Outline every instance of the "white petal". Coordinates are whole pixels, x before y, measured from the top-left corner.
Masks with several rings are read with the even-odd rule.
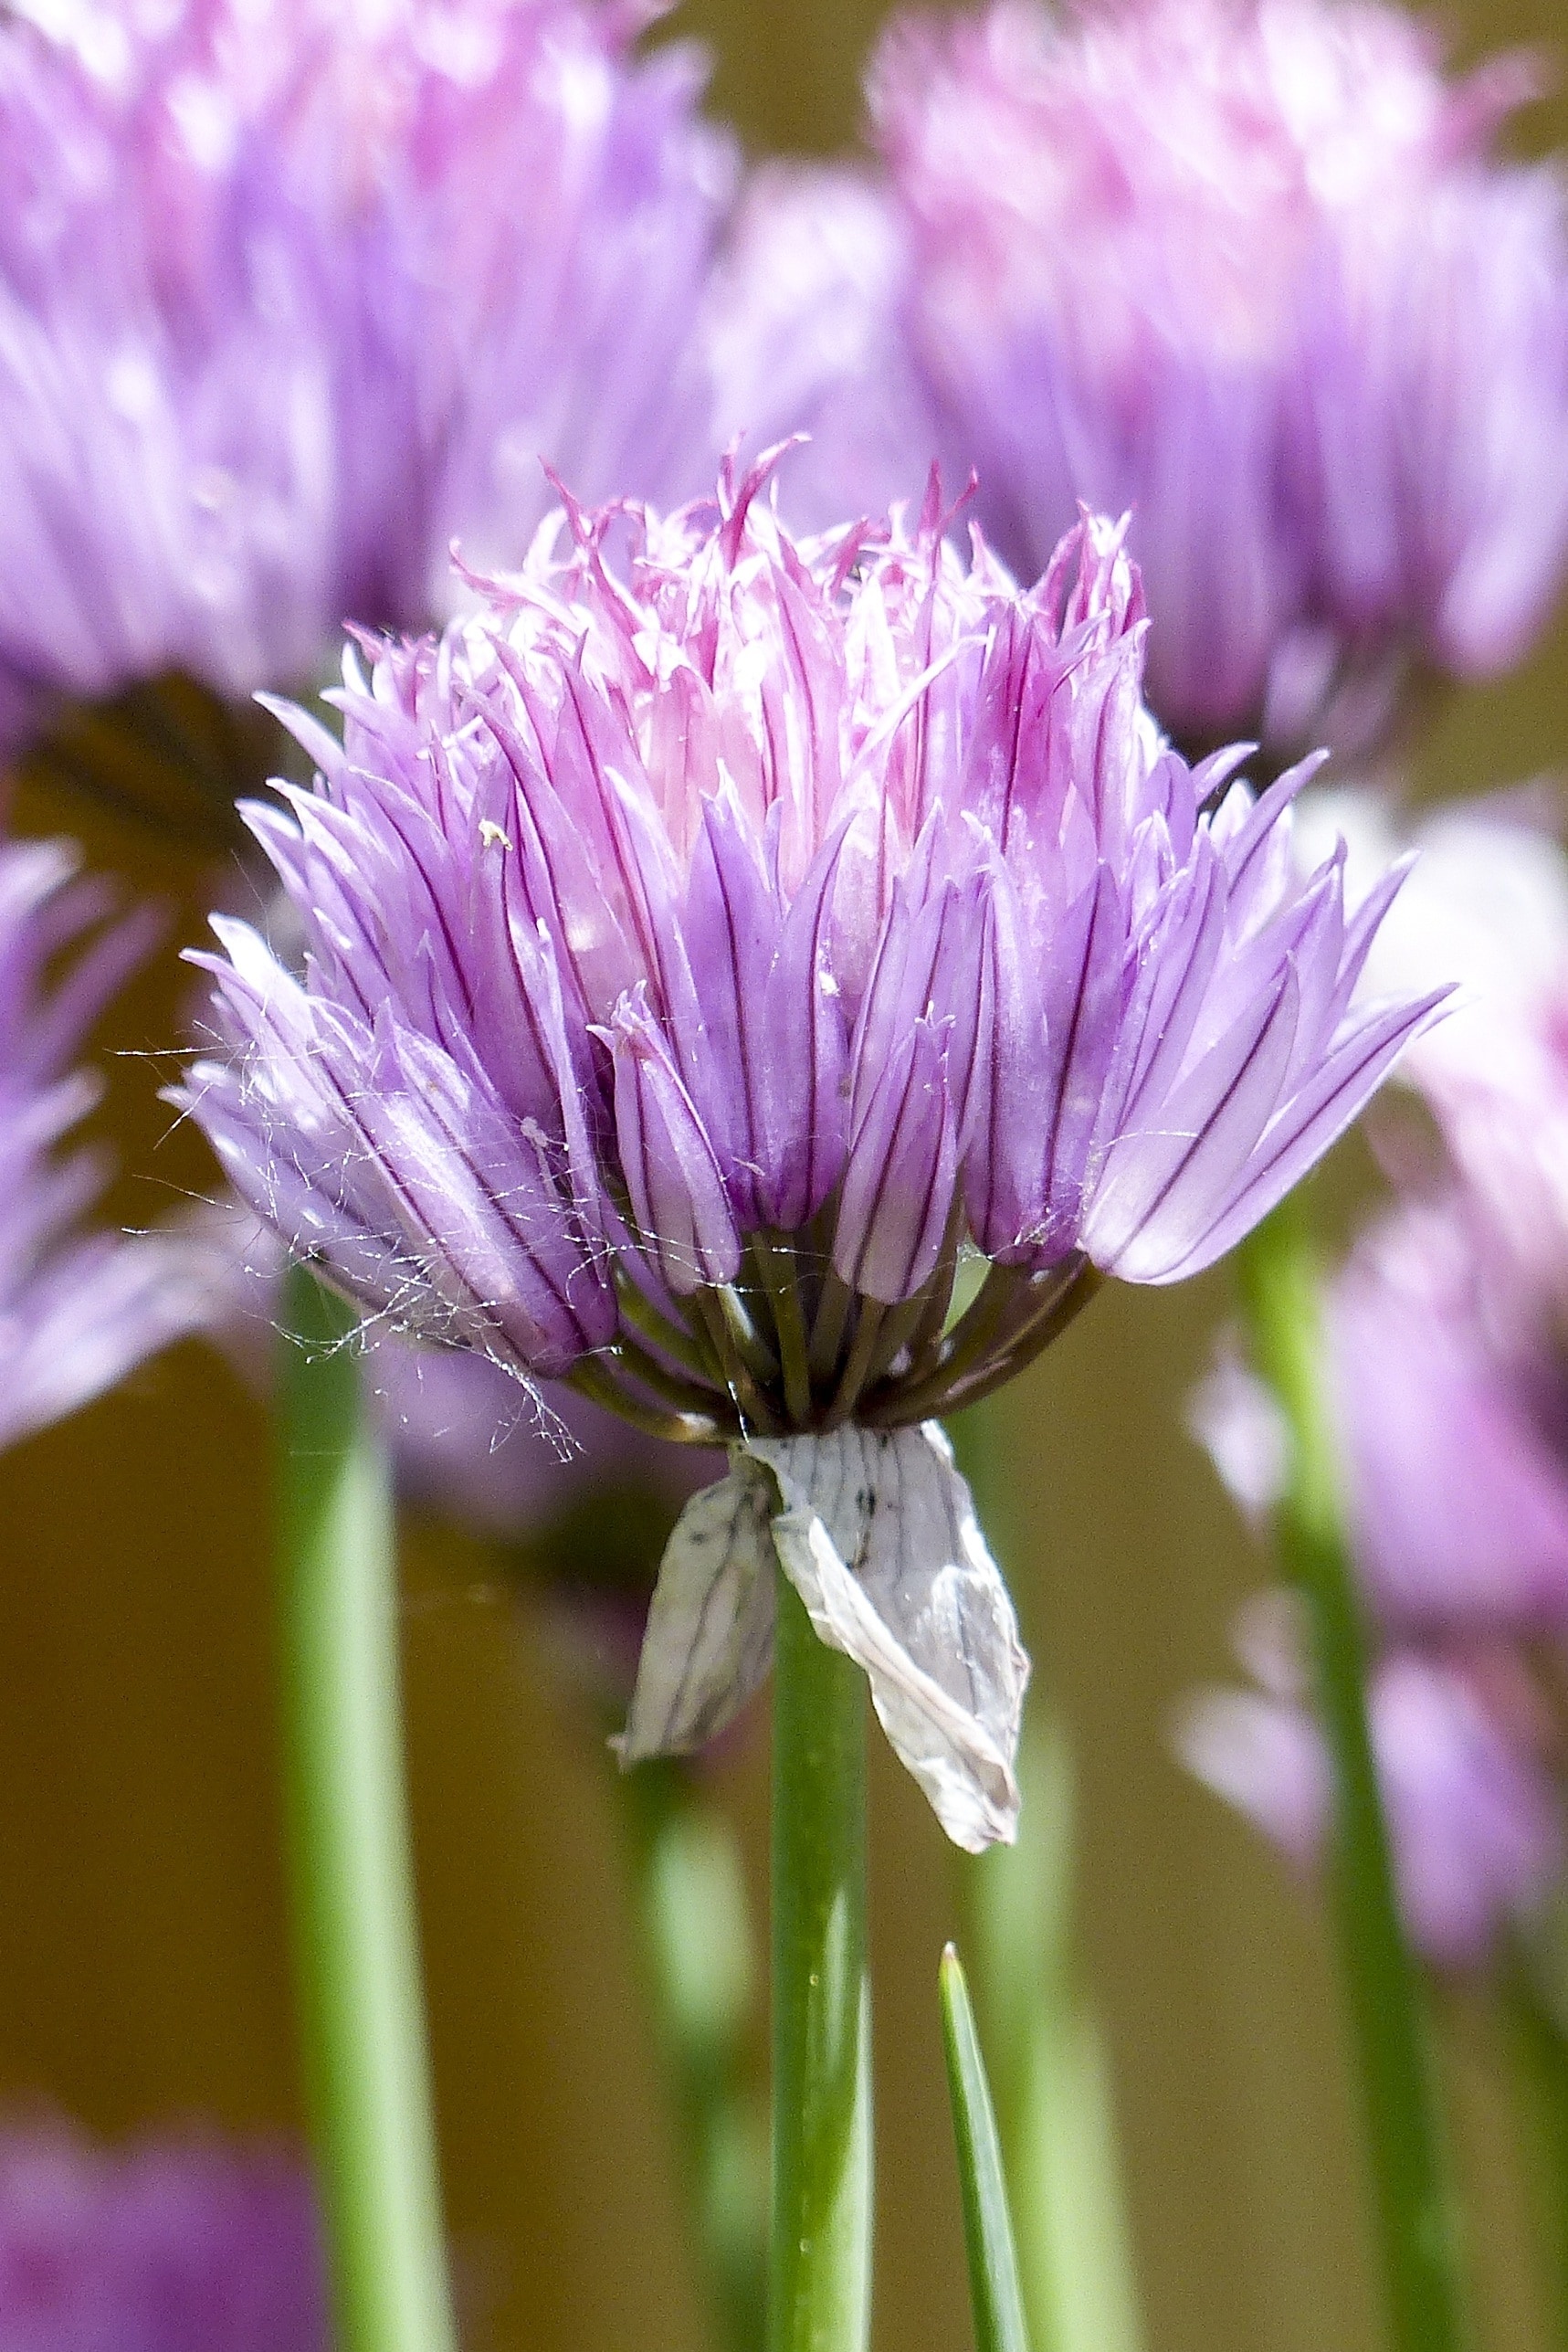
[[[743,1451],[770,1467],[785,1507],[771,1530],[779,1557],[824,1640],[855,1660],[868,1674],[874,1705],[895,1751],[922,1787],[949,1837],[972,1852],[1015,1837],[1019,1795],[1014,1770],[1023,1696],[1029,1671],[1005,1584],[980,1533],[969,1491],[940,1427],[931,1423],[889,1433],[848,1427],[830,1435],[749,1440]]]
[[[737,1451],[727,1476],[687,1501],[665,1549],[639,1659],[636,1687],[625,1731],[613,1744],[624,1767],[652,1755],[689,1753],[721,1733],[763,1680],[773,1659],[775,1549],[770,1523],[776,1499],[772,1477]]]

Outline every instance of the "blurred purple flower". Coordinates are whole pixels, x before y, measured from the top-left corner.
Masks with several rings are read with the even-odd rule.
[[[306,2175],[281,2152],[196,2136],[150,2137],[113,2149],[95,2146],[62,2124],[0,2126],[0,2341],[8,2352],[325,2352],[330,2340],[326,2292],[312,2193]]]
[[[1568,540],[1568,480],[1556,459],[1568,431],[1568,257],[1558,175],[1489,160],[1489,134],[1533,88],[1529,68],[1506,57],[1463,82],[1445,81],[1432,35],[1395,10],[1331,0],[1159,0],[1054,17],[1026,0],[1004,1],[952,26],[915,18],[894,26],[871,76],[872,108],[902,206],[910,332],[964,461],[979,465],[981,514],[1004,556],[1030,572],[1070,520],[1076,500],[1135,512],[1131,538],[1160,625],[1151,648],[1150,696],[1163,722],[1190,745],[1245,732],[1280,744],[1375,735],[1411,662],[1476,676],[1507,668],[1532,637],[1556,588]]]
[[[1485,1242],[1458,1198],[1440,1205],[1412,1205],[1370,1234],[1331,1289],[1328,1318],[1330,1378],[1352,1541],[1380,1624],[1394,1632],[1440,1637],[1470,1625],[1568,1637],[1568,1383],[1541,1365],[1526,1334],[1504,1327],[1485,1264]]]
[[[102,1186],[104,1171],[96,1153],[58,1148],[97,1096],[93,1079],[70,1066],[104,1004],[143,955],[156,925],[139,913],[105,925],[110,899],[102,885],[77,878],[76,853],[66,842],[0,842],[0,1445],[8,1444],[72,1411],[108,1388],[142,1359],[195,1324],[201,1313],[200,1293],[178,1244],[155,1236],[135,1239],[81,1230],[81,1218]],[[74,948],[74,959],[61,970],[59,957]]]
[[[1528,1925],[1559,1884],[1565,1855],[1563,1793],[1542,1739],[1542,1705],[1514,1659],[1394,1649],[1376,1665],[1371,1691],[1372,1730],[1394,1844],[1401,1900],[1412,1938],[1426,1957],[1440,1968],[1475,1968],[1492,1961],[1509,1933]],[[1265,1671],[1263,1690],[1207,1692],[1189,1703],[1177,1735],[1185,1760],[1201,1779],[1249,1817],[1303,1869],[1320,1865],[1329,1839],[1332,1786],[1326,1747],[1297,1676],[1285,1661]]]
[[[1506,1937],[1533,1952],[1542,1914],[1563,1889],[1568,1678],[1568,1380],[1553,1238],[1562,1225],[1538,1196],[1506,1180],[1535,1154],[1550,1157],[1558,1111],[1522,1087],[1518,1038],[1551,975],[1549,921],[1523,942],[1499,942],[1487,958],[1498,987],[1455,1021],[1466,1038],[1418,1071],[1450,1144],[1454,1102],[1466,1105],[1465,1146],[1434,1170],[1413,1161],[1399,1206],[1372,1227],[1326,1294],[1326,1391],[1335,1430],[1345,1520],[1379,1654],[1373,1689],[1373,1730],[1410,1929],[1422,1949],[1441,1967],[1487,1962]],[[1245,1653],[1268,1694],[1208,1694],[1195,1704],[1184,1741],[1195,1769],[1302,1860],[1321,1850],[1329,1798],[1328,1756],[1287,1651],[1250,1639]],[[1200,1397],[1196,1422],[1224,1477],[1250,1511],[1273,1500],[1285,1439],[1265,1391],[1232,1359]],[[1527,882],[1523,903],[1545,917],[1556,894],[1559,950],[1565,940],[1560,875],[1530,860],[1498,869]],[[1398,951],[1402,969],[1419,969],[1428,949],[1417,925]]]
[[[1353,909],[1406,843],[1419,854],[1416,868],[1368,955],[1366,983],[1384,993],[1418,993],[1442,976],[1459,983],[1449,1017],[1422,1038],[1401,1065],[1436,1123],[1442,1164],[1438,1186],[1453,1196],[1465,1235],[1444,1248],[1468,1257],[1492,1345],[1516,1364],[1528,1355],[1551,1387],[1568,1329],[1568,860],[1553,833],[1561,815],[1560,794],[1549,782],[1440,809],[1400,834],[1384,797],[1368,793],[1306,795],[1297,812],[1300,836],[1323,851],[1339,834],[1347,838],[1346,901]],[[1404,1189],[1432,1189],[1433,1169],[1394,1167]],[[1408,1155],[1408,1141],[1389,1134],[1382,1147],[1397,1161]]]
[[[1568,960],[1566,954],[1554,975],[1533,993],[1507,1036],[1476,1026],[1473,1052],[1458,1064],[1441,1063],[1422,1081],[1487,1256],[1489,1289],[1497,1294],[1518,1350],[1531,1329],[1538,1356],[1561,1362],[1568,1332]]]
[[[984,551],[958,559],[934,489],[919,521],[795,543],[765,500],[765,467],[666,522],[638,509],[569,510],[564,555],[540,547],[437,644],[372,643],[368,680],[349,662],[342,747],[303,713],[292,722],[322,766],[316,789],[250,817],[310,934],[302,982],[246,925],[219,922],[216,1014],[232,1058],[198,1063],[183,1096],[250,1206],[378,1319],[578,1388],[671,1437],[737,1442],[783,1490],[830,1477],[840,1507],[896,1474],[963,1555],[1001,1641],[1012,1617],[931,1417],[982,1393],[1030,1360],[1087,1293],[1091,1270],[1163,1283],[1208,1265],[1265,1214],[1357,1113],[1436,998],[1367,1006],[1354,991],[1386,892],[1346,927],[1338,857],[1302,879],[1289,851],[1293,773],[1255,804],[1228,753],[1193,771],[1160,741],[1139,701],[1144,633],[1140,581],[1110,525],[1083,522],[1026,593]],[[758,1527],[758,1491],[738,1469],[710,1507],[710,1556]],[[766,1661],[765,1628],[735,1618],[746,1673]],[[951,1314],[956,1280],[973,1266],[979,1294]],[[1007,1705],[1023,1688],[1008,1634]]]
[[[90,697],[175,669],[227,696],[319,674],[346,616],[385,626],[424,624],[445,588],[453,532],[482,560],[520,556],[548,500],[542,456],[595,490],[695,488],[711,459],[682,374],[731,165],[725,141],[697,121],[695,62],[684,49],[633,60],[634,15],[554,0],[180,0],[156,10],[38,4],[0,20],[0,701],[39,689]]]
[[[885,185],[853,168],[773,163],[753,170],[736,209],[708,301],[702,341],[722,441],[741,435],[754,448],[802,433],[810,438],[791,459],[781,485],[783,509],[793,529],[829,529],[849,514],[883,514],[907,490],[913,472],[942,448],[945,429],[905,332],[901,304],[907,268],[904,231]]]
[[[1457,1633],[1568,1636],[1568,1382],[1538,1355],[1535,1324],[1510,1324],[1468,1202],[1455,1193],[1440,1201],[1410,1203],[1373,1228],[1329,1288],[1325,1303],[1326,1394],[1334,1426],[1347,1529],[1378,1630],[1386,1639],[1444,1639]],[[1253,1517],[1278,1499],[1288,1443],[1271,1395],[1229,1350],[1194,1399],[1193,1424],[1234,1498]]]

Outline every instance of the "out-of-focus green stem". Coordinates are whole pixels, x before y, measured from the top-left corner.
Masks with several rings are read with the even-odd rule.
[[[757,1978],[746,1901],[734,1840],[716,1806],[706,1799],[692,1767],[679,1758],[647,1761],[620,1779],[635,1871],[635,1888],[656,2029],[680,2129],[697,2245],[729,2352],[758,2352],[765,2335],[768,2158],[761,2117],[748,2083],[745,2044]]]
[[[1140,2352],[1142,2332],[1136,2279],[1121,2186],[1109,2063],[1099,2018],[1082,1981],[1073,1925],[1074,1818],[1071,1757],[1066,1729],[1051,1709],[1037,1668],[1026,1709],[1018,1765],[1022,1800],[1017,1842],[958,1863],[975,1990],[1011,2201],[1020,2276],[1033,2352]],[[955,1419],[953,1439],[984,1530],[1021,1602],[1014,1570],[1022,1550],[1009,1502],[997,1403],[993,1399]]]
[[[1525,2158],[1542,2253],[1542,2286],[1552,2342],[1568,2348],[1568,2039],[1532,1986],[1521,1975],[1507,1988],[1506,2021],[1512,2046]]]
[[[1397,2352],[1458,2352],[1468,2344],[1456,2199],[1451,2187],[1423,1987],[1404,1934],[1368,1718],[1365,1646],[1360,1601],[1342,1529],[1334,1452],[1322,1381],[1317,1258],[1301,1200],[1293,1196],[1271,1214],[1237,1252],[1241,1292],[1249,1320],[1255,1359],[1279,1401],[1289,1435],[1289,1468],[1276,1518],[1282,1564],[1305,1600],[1311,1629],[1321,1714],[1334,1771],[1336,1828],[1333,1880],[1341,1949],[1379,2216],[1388,2317]]]
[[[1034,2352],[1138,2352],[1142,2331],[1122,2191],[1109,2063],[1099,2017],[1082,1985],[1072,1933],[1073,1775],[1064,1728],[1038,1701],[1026,1711],[1019,1762],[1023,1805],[1017,1845],[994,1849],[966,1867],[972,1928],[984,1997],[994,2094],[1014,2210],[1019,2263]]]
[[[858,1667],[820,1641],[794,1587],[780,1570],[774,1670],[772,1862],[773,2194],[768,2342],[771,2352],[865,2352],[869,2328],[871,2165],[869,1994],[866,1944],[865,1679]]]
[[[454,2352],[407,1828],[398,1674],[395,1529],[385,1461],[361,1412],[357,1362],[346,1343],[356,1318],[304,1270],[289,1277],[279,1374],[280,1554],[289,1838],[300,1998],[316,2158],[330,2252],[339,2342],[345,2352]]]

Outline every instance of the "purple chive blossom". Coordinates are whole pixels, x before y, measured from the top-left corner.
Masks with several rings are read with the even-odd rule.
[[[324,2273],[312,2193],[304,2172],[279,2152],[197,2136],[145,2138],[119,2148],[95,2146],[61,2123],[0,2126],[0,2338],[8,2352],[326,2352],[331,2339]]]
[[[1025,0],[1001,0],[986,13],[946,26],[916,17],[893,27],[873,71],[871,105],[902,209],[910,334],[946,416],[953,453],[981,470],[981,515],[1002,554],[1029,574],[1069,522],[1076,500],[1135,513],[1131,539],[1159,624],[1150,652],[1149,694],[1163,722],[1189,744],[1245,732],[1280,744],[1374,733],[1412,663],[1477,676],[1514,662],[1545,617],[1568,545],[1568,479],[1555,458],[1568,431],[1568,257],[1559,175],[1492,159],[1490,133],[1532,88],[1528,67],[1504,58],[1465,82],[1445,80],[1433,36],[1402,13],[1345,0],[1164,0],[1054,16]]]
[[[220,922],[215,1014],[226,1054],[197,1064],[183,1095],[245,1199],[375,1318],[576,1387],[668,1436],[740,1449],[724,1541],[755,1524],[754,1479],[836,1516],[827,1552],[860,1559],[857,1582],[813,1585],[806,1605],[852,1651],[865,1589],[915,1590],[911,1556],[929,1536],[1002,1647],[1008,1706],[1023,1686],[1010,1614],[932,1419],[1026,1364],[1105,1273],[1161,1284],[1207,1266],[1263,1216],[1357,1113],[1436,998],[1368,1005],[1355,986],[1376,922],[1343,923],[1338,856],[1302,877],[1289,855],[1290,775],[1256,802],[1226,753],[1193,770],[1158,736],[1140,700],[1145,631],[1140,580],[1110,525],[1084,520],[1026,592],[980,547],[963,562],[934,490],[920,517],[795,543],[767,503],[765,467],[665,522],[636,507],[568,512],[560,554],[542,542],[519,576],[474,587],[478,608],[433,643],[372,642],[347,665],[342,746],[302,714],[293,723],[321,765],[316,789],[250,817],[309,934],[301,979],[243,924]],[[953,1651],[934,1586],[919,1629],[933,1654],[882,1709],[896,1741],[962,1738],[954,1699],[931,1695]],[[1006,1835],[1011,1762],[990,1749],[991,1795],[954,1834]],[[735,1680],[767,1659],[745,1578],[731,1592]],[[853,1511],[897,1481],[902,1502],[857,1529]],[[979,1294],[955,1312],[955,1281],[973,1268]]]
[[[110,1387],[147,1355],[195,1324],[201,1305],[179,1246],[156,1237],[135,1239],[83,1229],[81,1219],[104,1181],[102,1166],[93,1151],[61,1149],[65,1138],[96,1099],[95,1081],[72,1065],[97,1015],[150,944],[149,924],[138,914],[104,925],[109,900],[98,883],[77,879],[75,852],[66,842],[0,842],[0,1445],[9,1444],[68,1414]]]
[[[1489,948],[1473,937],[1464,962],[1494,987],[1456,1016],[1453,1048],[1423,1047],[1417,1074],[1449,1149],[1445,1165],[1405,1170],[1405,1198],[1366,1235],[1327,1293],[1326,1351],[1344,1513],[1379,1656],[1373,1679],[1373,1728],[1411,1935],[1439,1967],[1487,1963],[1509,1937],[1531,1946],[1537,1915],[1561,1893],[1565,1862],[1563,1665],[1568,1655],[1568,1369],[1561,1313],[1561,1078],[1546,1054],[1567,931],[1561,867],[1528,832],[1486,843],[1486,822],[1450,817],[1454,852],[1468,839],[1478,904],[1494,903],[1512,927]],[[1300,1682],[1274,1648],[1247,1646],[1263,1693],[1212,1693],[1195,1703],[1184,1742],[1196,1770],[1301,1860],[1318,1857],[1328,1819],[1328,1759]],[[1281,1433],[1261,1389],[1234,1363],[1201,1398],[1198,1425],[1227,1482],[1251,1509],[1271,1502],[1281,1465]],[[1430,964],[1426,928],[1447,893],[1439,878],[1394,953],[1405,972]],[[1542,966],[1554,921],[1560,960]]]
[[[1479,1649],[1449,1652],[1394,1648],[1374,1669],[1370,1695],[1372,1733],[1393,1837],[1400,1897],[1412,1940],[1426,1959],[1442,1969],[1471,1969],[1493,1961],[1510,1934],[1527,1929],[1558,1888],[1567,1849],[1563,1794],[1550,1757],[1550,1719],[1542,1694],[1512,1653]],[[1295,1640],[1248,1643],[1262,1689],[1208,1692],[1189,1704],[1178,1735],[1185,1759],[1202,1780],[1251,1818],[1302,1870],[1321,1866],[1329,1841],[1332,1798],[1330,1760],[1303,1687]]]
[[[541,457],[597,490],[695,489],[709,466],[709,434],[692,427],[689,338],[731,169],[728,147],[696,120],[694,62],[684,50],[634,60],[632,15],[552,0],[395,0],[389,8],[289,0],[258,10],[236,0],[177,0],[166,9],[15,7],[0,21],[0,713],[40,691],[94,696],[177,669],[226,697],[320,673],[346,614],[376,625],[422,625],[446,590],[451,534],[486,561],[520,555],[548,500]]]

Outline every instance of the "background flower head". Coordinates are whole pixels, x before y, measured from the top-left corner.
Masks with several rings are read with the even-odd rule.
[[[849,515],[882,513],[907,491],[914,470],[944,448],[948,429],[910,345],[902,314],[907,238],[884,178],[853,166],[772,162],[752,170],[729,224],[699,331],[723,440],[738,436],[752,449],[802,436],[784,470],[783,495],[791,526],[807,531],[829,528]]]
[[[0,1444],[10,1443],[61,1417],[112,1386],[146,1355],[195,1325],[201,1314],[200,1289],[178,1244],[157,1236],[130,1239],[84,1229],[82,1219],[104,1181],[103,1163],[91,1149],[61,1149],[63,1141],[96,1100],[97,1085],[87,1071],[73,1068],[87,1033],[109,997],[146,951],[157,924],[141,913],[107,923],[111,899],[101,884],[78,877],[76,854],[68,842],[0,842]]]
[[[1537,628],[1560,575],[1568,501],[1553,458],[1568,420],[1568,259],[1556,174],[1490,162],[1489,134],[1531,85],[1519,60],[1502,59],[1465,82],[1445,80],[1432,36],[1394,9],[1310,0],[1170,0],[1053,18],[1024,0],[945,27],[913,18],[893,27],[873,71],[871,103],[908,226],[910,328],[963,459],[980,467],[982,511],[1003,552],[1026,570],[1042,560],[1079,499],[1135,512],[1132,541],[1163,625],[1151,651],[1150,692],[1163,721],[1189,744],[1260,732],[1280,744],[1376,733],[1412,661],[1472,675],[1508,667]]]
[[[97,695],[174,668],[227,695],[317,674],[345,616],[387,625],[422,623],[446,583],[448,538],[467,532],[477,555],[520,554],[548,498],[542,457],[595,490],[664,488],[694,425],[677,386],[731,166],[725,142],[695,120],[696,67],[684,50],[634,61],[628,15],[552,0],[395,0],[391,6],[199,0],[142,13],[82,3],[8,11],[0,39],[0,691]]]
[[[1471,1967],[1547,1947],[1542,1923],[1562,1894],[1568,1718],[1568,1369],[1562,1307],[1561,1130],[1550,1038],[1568,939],[1561,852],[1484,807],[1436,819],[1433,881],[1421,880],[1384,952],[1408,978],[1447,940],[1473,990],[1447,1040],[1425,1041],[1409,1066],[1433,1115],[1432,1132],[1390,1155],[1398,1197],[1363,1235],[1324,1298],[1324,1392],[1334,1431],[1343,1515],[1373,1640],[1372,1725],[1411,1935],[1438,1965]],[[1190,1712],[1183,1744],[1196,1770],[1305,1862],[1322,1854],[1330,1815],[1329,1760],[1293,1644],[1253,1639],[1242,1646],[1262,1691],[1208,1694]],[[1198,1425],[1225,1476],[1251,1510],[1271,1503],[1284,1462],[1284,1435],[1265,1392],[1233,1361],[1200,1398]],[[1487,911],[1507,918],[1501,936],[1488,938]]]
[[[1409,1934],[1425,1958],[1442,1969],[1479,1969],[1498,1961],[1510,1939],[1530,1934],[1561,1886],[1567,1824],[1550,1717],[1536,1685],[1507,1650],[1444,1651],[1395,1646],[1373,1668],[1369,1694],[1370,1724],[1394,1852],[1396,1881]],[[1177,1734],[1184,1758],[1201,1779],[1248,1817],[1303,1871],[1321,1869],[1331,1839],[1332,1769],[1300,1663],[1303,1647],[1293,1626],[1255,1611],[1243,1624],[1242,1648],[1262,1687],[1201,1693],[1185,1707]]]
[[[115,2147],[95,2146],[60,2122],[0,2126],[0,2338],[11,2352],[327,2352],[330,2337],[325,2275],[312,2192],[304,2171],[279,2150],[237,2145],[195,2133],[145,2138]]]

